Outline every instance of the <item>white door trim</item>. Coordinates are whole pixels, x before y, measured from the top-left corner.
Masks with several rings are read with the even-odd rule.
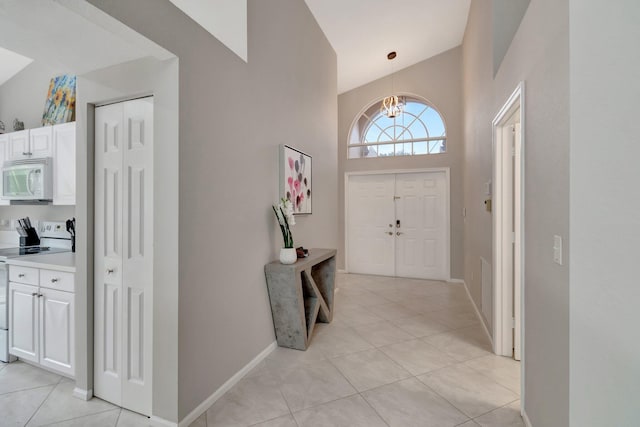
[[[348,235],[349,201],[348,195],[349,193],[349,179],[353,176],[378,175],[389,175],[419,173],[429,173],[444,172],[446,189],[445,198],[445,225],[446,229],[445,250],[446,254],[445,263],[445,268],[447,276],[446,281],[450,281],[451,277],[451,250],[450,203],[450,168],[446,167],[438,168],[400,169],[345,172],[344,177],[344,242],[345,272],[349,273],[349,261],[348,257],[349,249]]]
[[[521,339],[521,396],[524,403],[524,393],[525,373],[524,368],[525,358],[524,354],[525,342],[524,326],[525,320],[524,301],[525,297],[524,288],[524,262],[525,258],[524,249],[524,202],[525,198],[524,187],[525,110],[525,82],[520,82],[492,122],[493,138],[493,181],[494,185],[493,208],[493,284],[494,292],[493,315],[493,330],[494,352],[499,355],[512,356],[511,323],[511,312],[513,308],[511,289],[505,290],[504,269],[505,262],[511,255],[511,251],[504,250],[503,245],[505,238],[511,231],[506,229],[510,224],[504,224],[503,217],[505,209],[512,209],[503,202],[506,198],[511,203],[512,198],[503,194],[502,182],[503,170],[503,158],[504,150],[509,149],[503,142],[503,128],[513,112],[519,108],[519,116],[521,131],[520,145],[515,147],[515,163],[514,174],[517,187],[514,192],[516,196],[514,203],[515,256],[514,263],[516,281],[519,285],[519,292],[516,288],[516,297],[519,293],[520,298],[515,301],[520,310],[520,318],[519,327]]]

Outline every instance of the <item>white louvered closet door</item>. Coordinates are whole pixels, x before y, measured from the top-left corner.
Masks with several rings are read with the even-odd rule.
[[[152,345],[153,201],[153,98],[149,97],[95,108],[95,193],[94,328],[94,394],[98,397],[136,412],[151,415],[152,381]]]

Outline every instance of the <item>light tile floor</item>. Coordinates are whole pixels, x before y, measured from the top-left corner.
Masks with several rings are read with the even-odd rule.
[[[251,426],[272,427],[444,427],[449,426],[524,427],[519,414],[520,371],[519,362],[491,354],[488,341],[462,285],[431,281],[338,274],[334,322],[317,325],[310,348],[304,352],[279,347],[201,416],[191,427],[247,427]],[[98,399],[85,402],[71,397],[73,382],[20,362],[7,365],[0,363],[0,426],[52,426],[139,427],[152,425],[148,419]]]
[[[207,411],[198,421],[200,426],[243,427],[253,426],[272,427],[396,427],[444,427],[449,426],[520,427],[525,426],[519,414],[520,364],[511,359],[492,355],[488,340],[462,285],[431,281],[339,274],[334,320],[331,324],[317,324],[310,347],[304,352],[279,347]]]

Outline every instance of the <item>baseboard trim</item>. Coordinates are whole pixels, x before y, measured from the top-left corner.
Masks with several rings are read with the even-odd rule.
[[[492,350],[494,349],[494,345],[491,333],[490,333],[482,315],[471,295],[467,285],[465,281],[464,280],[460,281],[464,284],[464,287],[468,297],[472,303],[473,306],[477,316],[479,319],[485,333],[489,340],[490,341]]]
[[[347,274],[347,270],[343,269],[337,269],[336,272],[338,273]]]
[[[79,387],[75,387],[72,393],[73,397],[86,401],[90,400],[93,396],[93,390],[91,389],[87,390],[78,388]]]
[[[225,393],[242,379],[247,374],[271,353],[277,348],[277,342],[274,341],[252,360],[228,380],[218,389],[179,422],[177,427],[187,427],[197,419]]]
[[[523,409],[521,414],[525,425],[527,427],[533,427],[531,422],[526,413]]]
[[[447,282],[452,283],[461,284],[465,284],[465,281],[461,279],[458,279],[452,278],[448,280],[447,281]]]
[[[178,427],[178,423],[173,422],[165,420],[165,419],[155,416],[152,415],[150,418],[151,425],[162,427]]]

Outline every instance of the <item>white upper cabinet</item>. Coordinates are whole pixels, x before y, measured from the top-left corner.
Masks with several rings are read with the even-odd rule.
[[[75,122],[62,124],[53,126],[53,205],[75,205],[76,197],[76,127]]]
[[[9,135],[7,134],[0,134],[0,168],[3,166],[8,157]],[[3,186],[3,175],[4,174],[0,173],[0,195],[2,194],[1,190]],[[10,204],[9,200],[4,200],[0,197],[0,205],[8,205]]]
[[[76,197],[76,122],[70,122],[61,124],[31,129],[0,135],[0,167],[7,161],[53,157],[53,205],[75,205]],[[9,201],[0,199],[0,205],[8,205]],[[0,174],[0,185],[2,185],[2,174]]]
[[[9,138],[9,145],[8,154],[9,160],[17,160],[35,158],[51,157],[53,154],[53,130],[51,125],[45,127],[37,128],[15,132],[8,134]]]
[[[55,126],[47,126],[39,128],[31,129],[29,132],[29,148],[27,154],[29,158],[40,158],[53,156],[53,129]]]
[[[8,160],[14,160],[25,159],[29,158],[29,130],[22,130],[24,131],[13,132],[8,134]]]

